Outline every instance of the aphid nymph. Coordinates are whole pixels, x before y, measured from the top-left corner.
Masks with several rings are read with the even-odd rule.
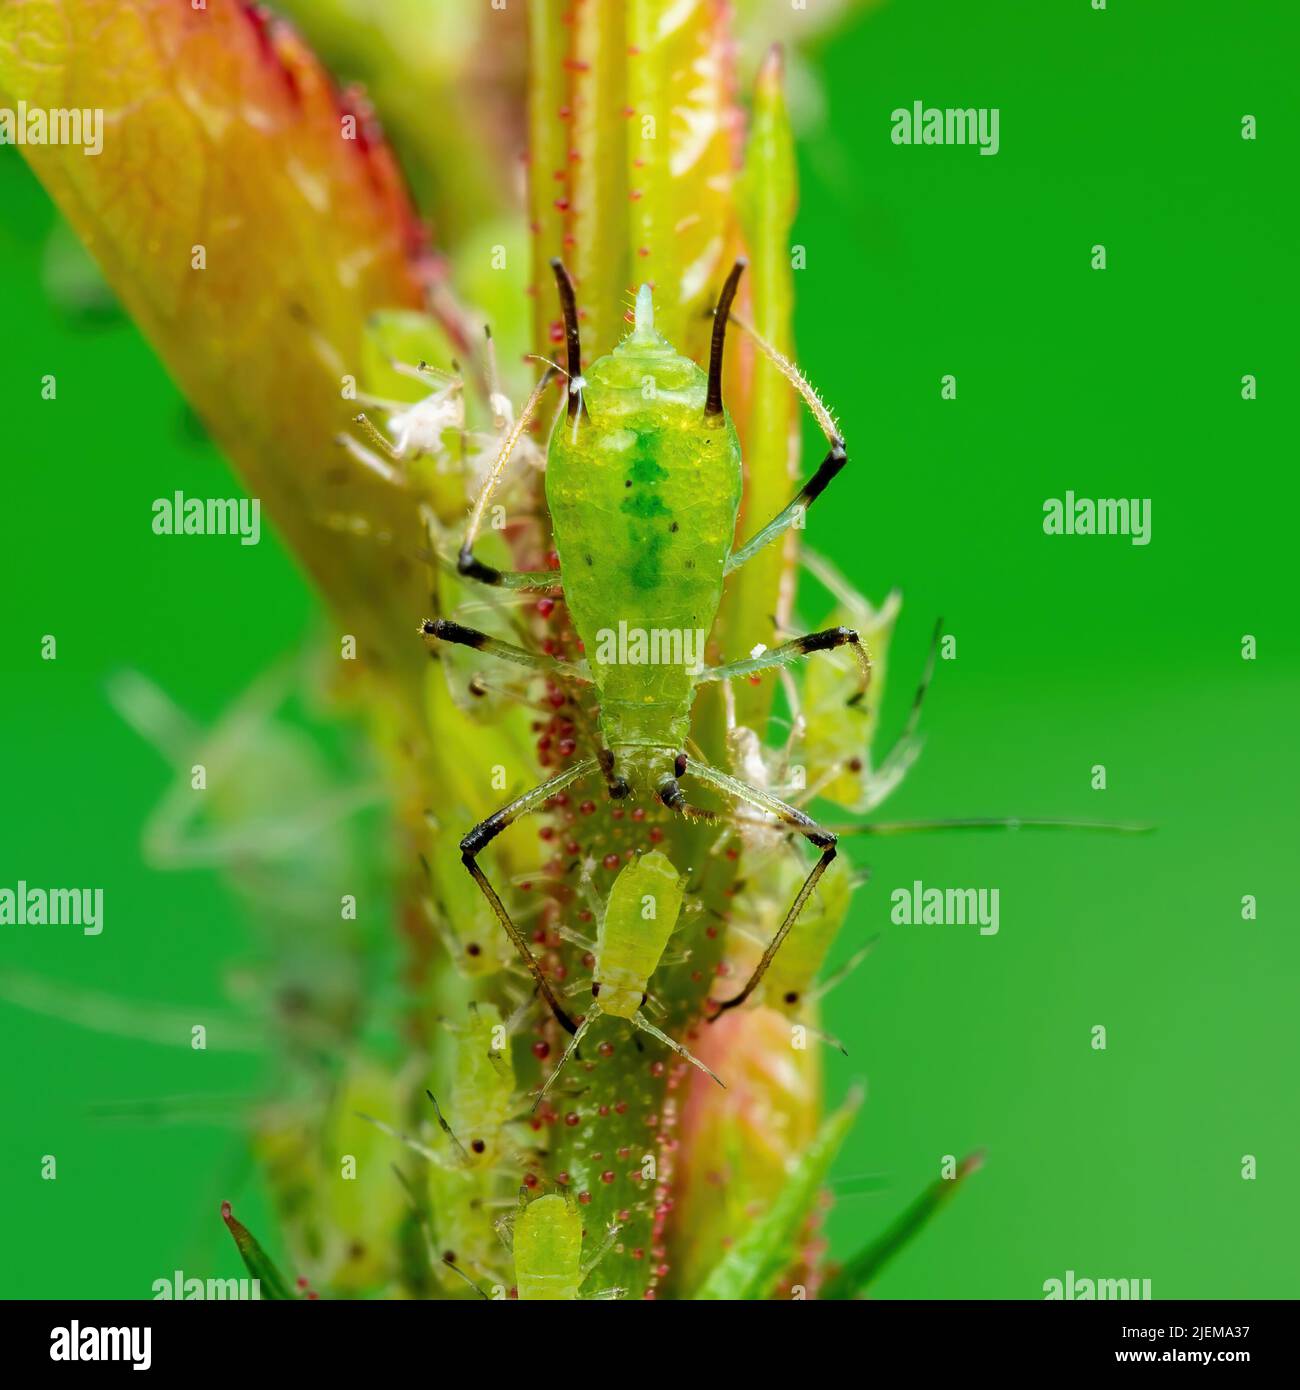
[[[611,888],[604,912],[598,926],[591,991],[593,1001],[564,1054],[537,1097],[540,1102],[598,1017],[605,1015],[621,1018],[663,1043],[717,1081],[717,1077],[686,1049],[649,1022],[641,1012],[650,980],[675,929],[682,906],[684,883],[665,854],[651,851],[624,865]]]

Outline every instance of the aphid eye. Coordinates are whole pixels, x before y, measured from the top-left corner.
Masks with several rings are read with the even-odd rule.
[[[854,757],[848,762],[848,769],[854,773],[860,772],[863,768],[863,764],[860,758]]]
[[[485,1152],[486,1148],[485,1140],[480,1139],[474,1139],[471,1144],[471,1149],[477,1154],[481,1154]]]
[[[471,943],[466,949],[466,954],[471,957],[478,957],[481,953],[481,947],[475,943]]]
[[[598,995],[600,990],[600,985],[599,981],[592,981],[591,992],[593,997]]]
[[[680,752],[676,757],[674,764],[674,774],[679,778],[686,774],[688,760],[685,752]]]
[[[794,1005],[798,1000],[799,996],[797,992],[789,991],[784,996],[784,1002],[788,1005]]]
[[[648,997],[647,993],[643,992],[641,999],[641,1005],[643,1006],[646,1004]]]

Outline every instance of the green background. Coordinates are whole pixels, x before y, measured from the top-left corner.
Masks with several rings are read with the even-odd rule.
[[[936,615],[957,638],[957,660],[941,664],[925,713],[926,752],[885,815],[1013,814],[1152,819],[1159,833],[1130,839],[1032,833],[856,842],[851,853],[874,867],[836,958],[879,930],[881,947],[825,1010],[852,1059],[827,1054],[831,1093],[865,1078],[869,1099],[838,1176],[878,1175],[882,1190],[840,1200],[829,1226],[841,1254],[875,1234],[936,1176],[942,1156],[986,1148],[988,1164],[877,1285],[882,1297],[1038,1297],[1049,1277],[1149,1278],[1158,1297],[1297,1296],[1300,1130],[1294,872],[1296,834],[1295,439],[1297,47],[1300,26],[1282,4],[1055,3],[896,3],[858,20],[821,55],[825,117],[801,142],[800,357],[847,429],[851,466],[810,517],[809,538],[875,598],[904,589],[886,730],[900,722]],[[51,206],[12,150],[0,151],[4,504],[0,519],[4,818],[0,883],[103,884],[108,925],[95,940],[47,928],[0,928],[0,963],[130,1000],[223,1006],[223,973],[250,948],[239,905],[215,874],[145,869],[139,831],[170,781],[166,766],[107,706],[104,680],[123,666],[145,671],[196,717],[210,723],[264,668],[313,633],[317,604],[277,543],[169,542],[148,529],[154,497],[237,494],[225,464],[187,425],[182,404],[145,343],[121,320],[90,327],[61,315],[41,285]],[[97,1104],[201,1093],[253,1096],[265,1065],[257,1056],[165,1049],[4,1007],[0,1100],[1,1295],[140,1296],[173,1268],[239,1273],[215,1207],[227,1195],[266,1227],[235,1124],[96,1119]],[[889,891],[913,882],[1000,889],[1001,932],[889,924]],[[892,145],[889,112],[913,102],[1001,109],[1001,151]],[[1152,542],[1044,536],[1041,503],[1065,494],[1152,498]],[[58,374],[58,403],[39,399],[43,373]],[[58,636],[58,661],[38,659],[42,634]],[[58,1182],[39,1180],[45,1153],[58,1156]],[[1241,399],[1242,374],[1258,376],[1259,400]],[[1259,921],[1240,919],[1245,893],[1258,897]],[[1259,139],[1240,139],[1244,113],[1258,117]],[[939,399],[943,374],[957,376],[957,400]],[[1093,244],[1106,245],[1108,269],[1089,269]],[[1241,1180],[1242,1155],[1257,1156],[1258,1180]],[[1240,659],[1244,633],[1258,638],[1258,660]],[[1108,790],[1090,789],[1095,763],[1107,766]]]

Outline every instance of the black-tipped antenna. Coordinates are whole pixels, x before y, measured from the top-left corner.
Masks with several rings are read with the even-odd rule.
[[[581,370],[581,348],[576,297],[573,281],[559,257],[551,259],[550,263],[556,279],[565,326],[567,353],[567,374],[569,379],[568,416],[572,420],[583,407],[580,392]]]
[[[742,258],[735,262],[722,289],[715,311],[712,335],[705,414],[710,417],[722,414],[722,371],[726,329],[740,278],[748,262]]]

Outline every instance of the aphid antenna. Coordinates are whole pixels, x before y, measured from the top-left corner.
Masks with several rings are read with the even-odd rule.
[[[499,367],[495,341],[489,323],[484,323],[484,334],[487,384],[489,404],[493,412],[494,429],[500,434],[512,421],[513,409],[508,399],[501,390]]]
[[[457,1265],[455,1261],[444,1255],[441,1259],[441,1263],[451,1269],[473,1289],[478,1297],[486,1301],[492,1301],[490,1295],[473,1279]]]
[[[638,1011],[631,1020],[638,1029],[659,1041],[704,1073],[725,1090],[727,1086],[711,1069],[684,1046],[673,1039],[652,1024]]]
[[[804,1022],[802,1025],[809,1036],[837,1051],[847,1059],[850,1055],[848,1050],[838,1038],[821,1028]]]
[[[356,1111],[355,1115],[432,1162],[441,1163],[442,1159],[435,1151],[403,1132],[364,1112]]]
[[[536,361],[544,364],[555,372],[557,376],[563,377],[567,382],[568,374],[564,367],[542,354],[538,353],[530,353],[525,356],[525,361]]]
[[[842,966],[804,995],[805,1000],[810,1003],[818,1002],[855,972],[874,950],[881,938],[878,933],[857,950]]]
[[[398,374],[417,381],[424,385],[439,385],[442,389],[463,390],[465,385],[459,362],[455,358],[451,359],[451,370],[436,367],[421,359],[416,365],[389,357],[385,359],[389,368]],[[408,410],[413,402],[400,403],[397,409]]]
[[[426,1088],[426,1095],[432,1104],[437,1122],[440,1128],[459,1154],[466,1164],[471,1163],[470,1155],[459,1140],[444,1117],[438,1103],[431,1090]]]
[[[854,869],[850,874],[849,879],[850,888],[854,891],[865,886],[870,882],[873,875],[873,870],[868,864]]]
[[[1158,828],[1153,822],[1116,822],[1070,819],[1002,817],[972,817],[886,822],[830,827],[838,835],[875,835],[888,836],[949,830],[991,830],[1018,831],[1024,829],[1079,830],[1127,834],[1149,833]]]

